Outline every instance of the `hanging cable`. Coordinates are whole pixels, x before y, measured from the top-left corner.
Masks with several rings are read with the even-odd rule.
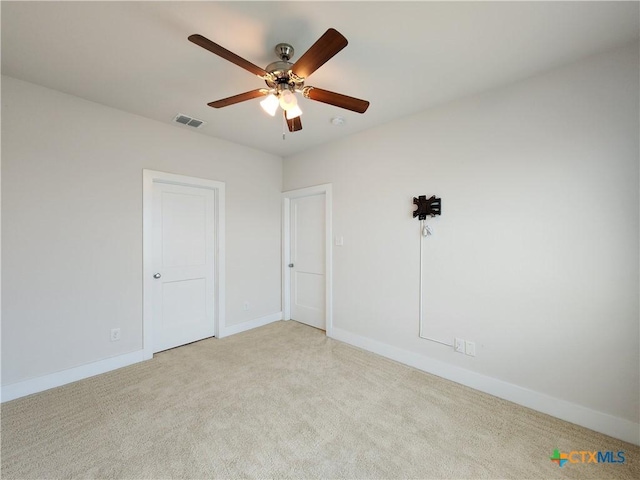
[[[431,229],[425,222],[425,220],[420,220],[420,267],[419,290],[419,337],[423,339],[438,343],[446,346],[453,347],[453,343],[447,342],[424,336],[423,331],[423,241],[424,237],[432,234]]]

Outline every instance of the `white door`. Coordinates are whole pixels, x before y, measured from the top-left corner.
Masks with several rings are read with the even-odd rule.
[[[290,199],[290,214],[291,250],[290,254],[291,286],[291,319],[298,321],[323,330],[326,328],[325,320],[325,194]]]
[[[215,335],[215,315],[214,311],[215,285],[214,263],[215,257],[215,192],[210,189],[153,182],[152,260],[153,264],[152,319],[153,351],[158,352]]]

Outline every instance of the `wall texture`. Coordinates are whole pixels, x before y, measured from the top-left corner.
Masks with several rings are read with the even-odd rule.
[[[145,168],[226,182],[226,326],[237,324],[281,311],[280,223],[282,158],[139,117],[5,76],[2,80],[2,385],[10,384],[142,349],[142,172]],[[109,334],[112,327],[121,327],[122,340],[110,343]],[[252,309],[243,312],[242,303],[249,300]]]
[[[284,190],[333,183],[333,233],[344,237],[344,246],[334,246],[334,328],[356,335],[597,411],[636,423],[639,419],[639,195],[638,44],[633,44],[512,85],[458,101],[356,135],[344,141],[284,159]],[[442,216],[429,221],[435,235],[424,240],[425,334],[449,342],[458,337],[476,342],[476,357],[455,353],[452,348],[418,338],[419,260],[419,221],[412,218],[412,196],[434,194],[442,198]]]

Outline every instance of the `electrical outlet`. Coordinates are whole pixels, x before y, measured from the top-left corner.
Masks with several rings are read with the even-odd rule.
[[[465,351],[465,341],[462,339],[458,338],[454,338],[454,348],[455,352],[462,353],[466,352]]]
[[[243,304],[243,310],[245,310],[246,311],[250,309],[250,303],[248,301],[244,301]]]
[[[476,347],[474,342],[469,341],[465,341],[465,351],[466,355],[473,356],[477,355],[476,354]]]
[[[121,329],[119,328],[115,328],[111,330],[110,340],[113,342],[115,341],[119,341],[121,338]]]

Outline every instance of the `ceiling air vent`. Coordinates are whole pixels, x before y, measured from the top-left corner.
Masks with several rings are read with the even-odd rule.
[[[174,118],[174,122],[185,125],[195,128],[199,128],[205,124],[206,122],[187,116],[183,114],[179,114]]]

